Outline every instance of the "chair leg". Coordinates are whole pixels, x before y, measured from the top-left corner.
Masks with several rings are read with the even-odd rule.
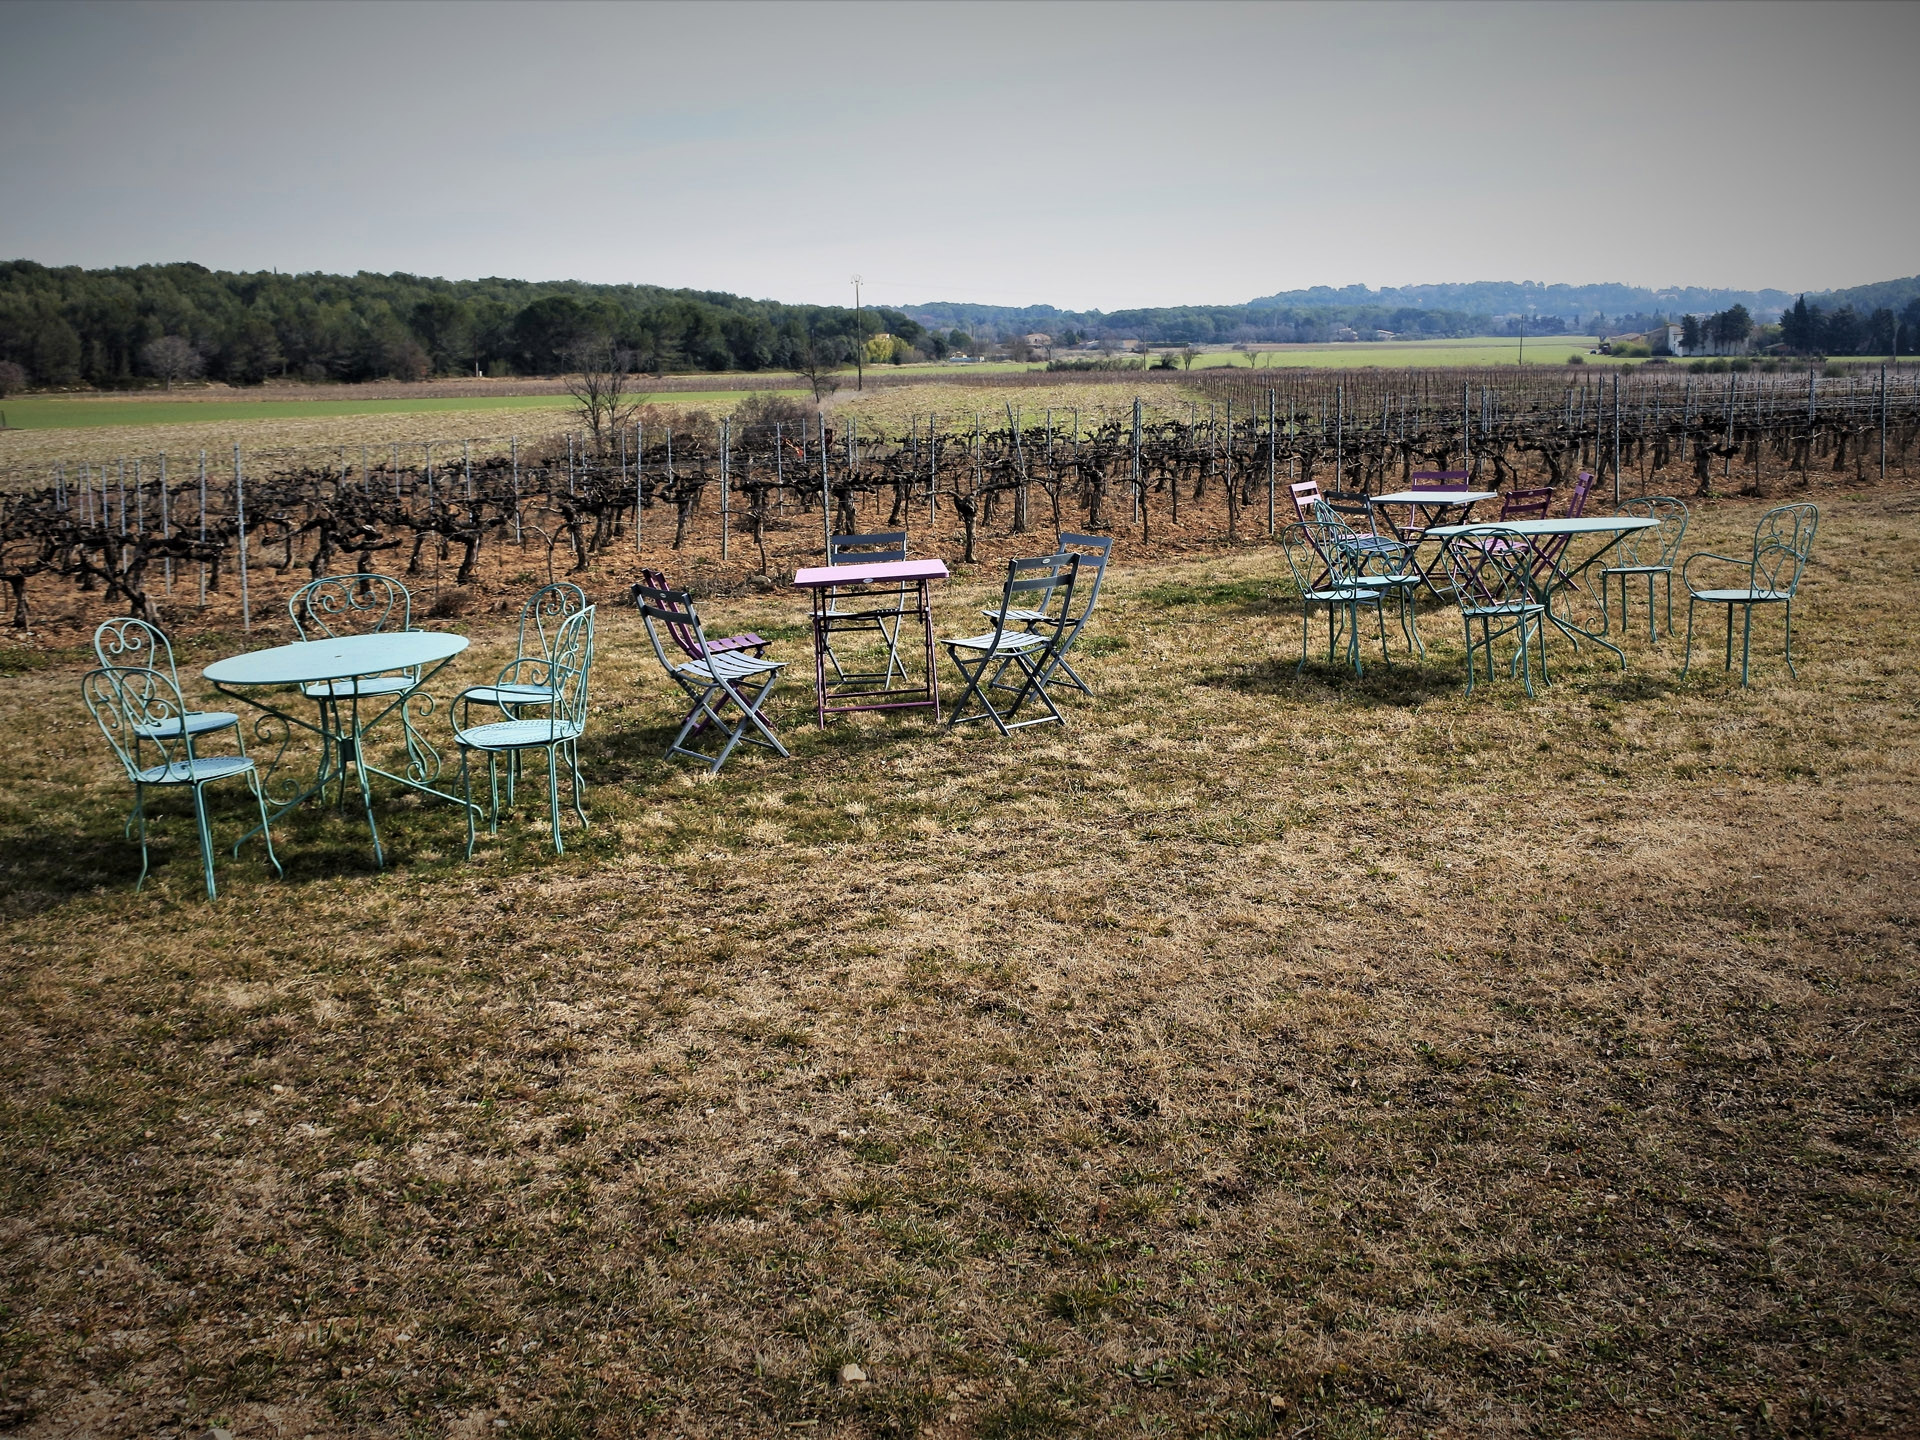
[[[1690,665],[1691,643],[1694,620],[1694,611],[1696,602],[1690,594],[1687,610],[1687,625],[1681,678],[1685,679]]]
[[[567,741],[566,745],[572,784],[572,793],[574,807],[584,829],[590,828],[590,823],[583,806],[583,794],[584,784],[580,773],[577,750],[577,741]]]
[[[557,745],[546,746],[551,829],[556,854],[565,854],[560,825],[560,811],[558,789],[558,768]]]
[[[1743,688],[1747,687],[1749,680],[1749,669],[1752,619],[1754,607],[1749,603],[1743,607],[1742,684]]]
[[[277,858],[273,846],[264,798],[257,771],[250,771],[248,777],[250,786],[255,796],[261,818],[261,833],[267,848],[269,859],[278,874],[284,879],[284,870]]]
[[[1726,624],[1725,649],[1723,671],[1730,671],[1731,665],[1732,615],[1733,604],[1729,604],[1726,608]]]
[[[129,820],[130,827],[137,828],[138,840],[141,852],[141,866],[135,889],[139,893],[149,870],[149,857],[144,810],[144,788],[136,782],[134,804]]]
[[[1785,602],[1785,658],[1791,675],[1797,682],[1797,671],[1793,664],[1791,653],[1791,598]]]
[[[1664,582],[1666,606],[1667,636],[1671,638],[1673,627],[1672,602],[1671,569],[1668,569],[1664,576]]]
[[[466,858],[471,860],[476,841],[476,829],[473,817],[473,808],[471,800],[470,751],[467,746],[460,746],[461,761],[461,777],[463,798],[465,802],[463,807],[467,830]]]
[[[1307,602],[1303,601],[1302,612],[1302,637],[1300,658],[1296,666],[1296,679],[1300,676],[1303,671],[1308,652],[1310,637],[1310,608]]]
[[[193,784],[191,788],[194,802],[197,834],[200,847],[207,899],[212,902],[217,896],[214,874],[212,844],[205,808],[203,784]]]
[[[498,754],[488,751],[490,799],[490,817],[489,836],[497,836],[500,807],[498,773]],[[507,758],[509,780],[508,791],[508,804],[510,809],[513,802],[513,786],[512,779],[520,751],[508,751]]]
[[[1474,647],[1471,618],[1462,617],[1467,651],[1467,678],[1466,693],[1469,697],[1473,691],[1475,681],[1474,668]]]

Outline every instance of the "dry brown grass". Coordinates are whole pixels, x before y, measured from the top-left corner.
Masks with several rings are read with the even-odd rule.
[[[795,759],[739,758],[715,781],[658,759],[673,711],[626,615],[606,614],[587,761],[593,829],[554,859],[529,808],[468,865],[452,808],[383,802],[394,867],[371,875],[358,826],[312,811],[280,827],[284,883],[249,849],[206,907],[176,804],[144,895],[101,747],[74,694],[77,662],[42,654],[3,690],[5,1413],[27,1435],[146,1435],[223,1422],[240,1435],[1710,1435],[1914,1433],[1916,1273],[1916,683],[1909,642],[1920,513],[1900,496],[1849,495],[1829,503],[1801,630],[1801,682],[1788,681],[1771,624],[1749,692],[1709,666],[1678,680],[1678,642],[1632,643],[1628,674],[1554,646],[1556,683],[1533,703],[1512,682],[1463,698],[1457,620],[1431,611],[1427,667],[1291,677],[1298,627],[1270,550],[1120,569],[1070,727],[999,739],[881,718],[814,731],[798,676],[778,710]],[[726,604],[799,661],[801,608],[779,593]],[[1738,545],[1760,507],[1741,501],[1699,511],[1688,548]],[[511,639],[490,615],[456,674],[485,675]],[[974,574],[940,597],[949,634],[986,592]]]

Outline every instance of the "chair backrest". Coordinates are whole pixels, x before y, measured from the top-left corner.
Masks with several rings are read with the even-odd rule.
[[[1351,589],[1356,582],[1358,571],[1355,546],[1343,543],[1334,526],[1353,534],[1336,518],[1331,523],[1310,517],[1283,528],[1279,537],[1284,555],[1301,595]],[[1315,588],[1323,569],[1326,573],[1324,584]]]
[[[1009,559],[1007,577],[995,622],[996,648],[999,636],[1007,631],[1009,612],[1016,608],[1042,612],[1046,619],[1024,619],[1020,624],[1029,631],[1052,630],[1052,639],[1057,645],[1071,624],[1073,598],[1083,557],[1077,554],[1057,554],[1049,556]]]
[[[536,589],[523,606],[520,614],[516,659],[547,658],[551,656],[560,630],[569,618],[587,608],[587,598],[581,587],[570,582],[554,582]],[[531,629],[534,649],[527,648]]]
[[[90,712],[122,764],[130,782],[140,783],[140,773],[149,767],[142,747],[151,746],[158,752],[153,763],[170,768],[179,766],[178,779],[194,779],[194,755],[183,723],[187,712],[177,685],[170,675],[156,668],[103,666],[87,673],[82,680],[83,696]]]
[[[1533,599],[1531,565],[1534,553],[1523,536],[1495,525],[1478,526],[1444,539],[1441,554],[1455,600],[1465,609],[1528,601]]]
[[[1321,497],[1318,483],[1313,481],[1291,483],[1289,487],[1298,521],[1305,522],[1311,518],[1311,505]]]
[[[1465,470],[1452,471],[1415,471],[1410,474],[1410,489],[1414,491],[1460,491],[1468,488],[1472,472]]]
[[[1656,527],[1623,533],[1616,547],[1614,565],[1673,567],[1688,524],[1689,512],[1683,502],[1674,497],[1645,497],[1623,503],[1618,513],[1652,519],[1657,522]]]
[[[1819,516],[1817,506],[1804,502],[1775,508],[1763,514],[1756,528],[1750,584],[1789,597],[1794,596],[1811,551]]]
[[[671,672],[678,662],[670,656],[662,639],[662,632],[689,659],[700,661],[708,658],[704,630],[690,591],[644,582],[632,587],[632,595],[661,666]],[[648,581],[661,578],[657,572],[645,571]]]
[[[587,711],[589,675],[593,656],[595,607],[589,605],[567,617],[558,628],[548,660],[548,681],[555,697],[549,712],[556,727],[583,729]]]
[[[1329,555],[1336,550],[1342,558],[1351,579],[1377,565],[1382,575],[1404,574],[1411,563],[1411,551],[1405,548],[1380,546],[1365,547],[1362,540],[1378,538],[1371,530],[1364,536],[1347,522],[1335,506],[1324,498],[1314,502],[1310,512],[1308,539],[1312,542],[1327,545],[1330,551],[1321,556],[1331,564]]]
[[[907,534],[904,530],[863,534],[833,535],[828,540],[828,565],[877,564],[903,562],[907,559]]]
[[[1370,535],[1375,533],[1371,507],[1365,492],[1327,491],[1320,496],[1320,502],[1335,513],[1344,517],[1350,517],[1350,521],[1364,521],[1366,532]]]
[[[1548,517],[1553,495],[1553,486],[1511,490],[1503,496],[1499,520],[1543,519]]]
[[[391,576],[364,573],[324,577],[301,586],[289,597],[288,608],[297,632],[303,640],[411,630],[411,597],[405,586]]]
[[[93,644],[100,666],[111,668],[151,668],[163,670],[178,685],[177,669],[168,637],[157,626],[136,617],[114,617],[100,624],[94,633]]]
[[[1077,554],[1080,561],[1076,583],[1079,589],[1078,611],[1073,620],[1072,635],[1076,636],[1094,611],[1114,541],[1112,537],[1062,531],[1058,536],[1056,558]]]
[[[1583,516],[1585,504],[1596,483],[1594,473],[1582,471],[1578,476],[1566,513],[1566,518],[1579,518]]]

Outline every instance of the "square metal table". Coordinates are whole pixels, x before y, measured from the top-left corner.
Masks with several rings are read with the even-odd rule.
[[[1457,490],[1427,489],[1392,492],[1366,496],[1370,518],[1383,519],[1393,538],[1417,546],[1435,527],[1468,523],[1472,508],[1480,502],[1498,498],[1496,492],[1481,492],[1468,489]],[[1433,569],[1440,561],[1436,556],[1420,569],[1429,589],[1437,595],[1442,592],[1434,583]],[[1403,527],[1395,522],[1391,511],[1385,508],[1394,505],[1409,506],[1408,523]]]
[[[268,718],[278,718],[287,728],[273,761],[261,770],[263,788],[280,767],[295,727],[319,735],[323,749],[314,781],[284,800],[275,799],[269,818],[275,820],[337,780],[343,806],[349,770],[357,778],[378,866],[385,862],[372,807],[370,776],[375,775],[463,807],[465,800],[431,787],[441,768],[439,755],[404,715],[409,775],[395,774],[368,763],[365,753],[366,733],[395,709],[403,710],[423,694],[424,683],[469,646],[467,637],[444,632],[394,631],[298,642],[215,661],[202,672],[222,693],[265,713],[255,722],[256,735],[271,741]],[[316,721],[293,714],[261,697],[259,691],[277,692],[291,687],[316,708]],[[416,669],[421,673],[401,687],[357,683]],[[326,686],[325,694],[308,693],[307,686]]]
[[[793,586],[810,593],[816,670],[816,707],[818,723],[823,727],[829,714],[876,710],[930,708],[937,719],[939,711],[938,684],[930,598],[931,582],[949,577],[947,567],[938,558],[878,563],[802,568],[795,573]],[[877,586],[884,589],[898,587],[912,595],[911,601],[899,611],[902,625],[911,616],[920,619],[924,637],[925,676],[922,684],[893,685],[891,668],[874,683],[874,677],[856,676],[835,683],[830,694],[826,669],[833,599],[847,599],[846,593]]]

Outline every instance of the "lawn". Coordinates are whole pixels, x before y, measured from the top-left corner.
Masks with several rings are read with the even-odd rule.
[[[276,420],[331,420],[350,417],[394,415],[479,415],[572,409],[577,403],[566,393],[522,396],[319,399],[246,401],[162,400],[26,397],[0,402],[9,426],[23,431],[107,427],[150,427],[179,424],[252,423]],[[757,392],[717,390],[660,393],[660,403],[700,406],[737,402]],[[773,393],[805,393],[796,390]]]
[[[5,1423],[39,1435],[332,1435],[1343,1436],[1913,1434],[1919,1290],[1916,726],[1910,628],[1920,512],[1903,493],[1832,490],[1796,631],[1797,684],[1779,663],[1778,620],[1762,621],[1752,690],[1721,673],[1713,632],[1682,680],[1678,640],[1628,642],[1629,670],[1554,642],[1554,682],[1533,702],[1510,680],[1463,697],[1458,616],[1427,612],[1428,664],[1294,674],[1299,618],[1269,547],[1140,564],[1120,555],[1081,667],[1099,693],[1066,699],[1072,724],[999,737],[885,717],[811,726],[802,608],[777,589],[711,601],[714,624],[757,628],[795,668],[775,711],[794,758],[741,754],[715,779],[659,757],[678,712],[608,577],[585,761],[592,826],[553,856],[535,797],[468,863],[454,809],[382,798],[391,869],[370,873],[362,828],[335,811],[301,811],[275,831],[288,878],[223,853],[219,904],[199,899],[190,822],[166,803],[146,892],[122,832],[126,795],[77,699],[79,655],[10,650],[0,701],[0,995]],[[509,596],[445,596],[440,615],[476,640],[437,690],[489,676],[512,648]],[[1699,505],[1688,549],[1741,546],[1760,503]],[[964,572],[938,598],[942,632],[977,631],[991,576]],[[239,635],[182,636],[183,673],[241,645]],[[238,833],[240,794],[216,787],[215,833]]]
[[[1258,347],[1259,367],[1368,368],[1447,368],[1504,366],[1522,363],[1519,341],[1513,337],[1472,337],[1459,339],[1420,341],[1358,342]],[[1528,337],[1523,363],[1564,367],[1570,356],[1579,355],[1588,365],[1621,363],[1616,357],[1587,354],[1597,342],[1593,337],[1570,336]],[[1248,364],[1249,355],[1229,350],[1208,350],[1196,359],[1194,369]]]

